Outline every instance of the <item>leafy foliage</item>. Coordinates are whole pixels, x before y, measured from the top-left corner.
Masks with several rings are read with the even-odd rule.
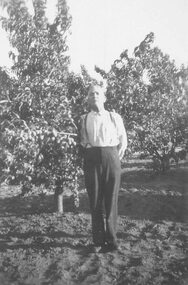
[[[151,155],[155,161],[157,160],[159,170],[164,170],[169,167],[169,158],[175,152],[175,147],[185,142],[187,135],[186,127],[187,123],[187,119],[185,99],[185,90],[183,83],[188,77],[187,71],[183,66],[179,71],[176,67],[174,62],[157,47],[152,47],[154,39],[154,34],[150,33],[146,37],[134,51],[134,57],[129,57],[127,49],[121,53],[120,58],[114,61],[110,71],[106,73],[98,67],[96,69],[107,81],[107,95],[109,102],[109,107],[112,107],[119,112],[123,117],[129,134],[131,151],[143,150]]]
[[[68,95],[68,80],[69,74],[68,70],[69,60],[67,53],[66,37],[71,23],[71,18],[68,12],[68,8],[65,0],[59,0],[57,6],[57,13],[53,23],[50,25],[45,15],[45,0],[39,0],[33,1],[34,16],[30,14],[24,1],[19,0],[15,1],[10,1],[4,5],[8,13],[8,18],[1,18],[2,25],[9,35],[10,42],[14,50],[9,53],[13,61],[12,72],[14,72],[16,78],[14,83],[15,91],[12,95],[10,102],[6,102],[1,113],[1,142],[3,146],[5,159],[4,177],[17,183],[21,183],[24,191],[28,191],[32,186],[32,184],[44,184],[45,186],[55,188],[60,194],[66,185],[70,185],[74,191],[80,171],[78,164],[77,137],[77,127],[74,121],[74,110],[71,105],[71,99]],[[8,113],[8,118],[4,115]]]
[[[33,15],[30,14],[24,0],[11,1],[3,1],[3,7],[7,9],[8,17],[1,17],[2,25],[9,35],[9,39],[13,49],[10,53],[13,63],[11,72],[15,76],[10,76],[6,70],[0,69],[0,115],[1,167],[0,171],[1,179],[22,185],[22,189],[24,193],[30,190],[33,185],[43,185],[48,188],[55,189],[56,193],[61,193],[66,186],[71,187],[75,195],[77,195],[77,179],[81,171],[77,145],[78,122],[81,114],[87,110],[86,97],[88,86],[93,80],[89,75],[85,67],[81,66],[81,76],[69,72],[69,59],[67,52],[66,38],[71,24],[71,20],[65,0],[59,0],[57,4],[57,11],[53,24],[49,23],[45,13],[45,0],[33,0]],[[169,158],[174,155],[176,147],[186,142],[187,136],[187,115],[186,110],[188,89],[186,85],[188,77],[188,69],[183,66],[178,70],[174,62],[157,47],[152,47],[155,36],[151,33],[135,48],[133,57],[129,57],[127,49],[122,52],[119,59],[115,60],[108,73],[96,66],[96,70],[107,82],[108,109],[115,109],[124,119],[129,138],[129,152],[141,150],[152,155],[155,169],[164,170],[169,167]]]

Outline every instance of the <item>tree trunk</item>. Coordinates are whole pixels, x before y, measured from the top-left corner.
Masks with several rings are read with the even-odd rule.
[[[158,173],[164,173],[170,169],[170,161],[169,156],[165,155],[167,156],[159,157],[153,157],[153,170]]]
[[[55,202],[55,208],[58,213],[63,213],[64,209],[63,208],[63,192],[61,191],[58,190],[60,189],[56,189],[55,192],[54,196],[55,200],[54,198]]]
[[[161,160],[161,168],[163,169],[161,169],[163,173],[164,173],[170,169],[170,160],[168,155],[164,156]]]

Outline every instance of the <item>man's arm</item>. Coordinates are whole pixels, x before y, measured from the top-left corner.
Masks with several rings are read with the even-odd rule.
[[[120,115],[118,115],[117,118],[117,124],[119,140],[118,150],[120,161],[123,158],[125,151],[127,148],[128,141],[127,139],[127,135],[124,125],[123,121]]]
[[[86,126],[85,127],[87,118],[88,115],[86,114],[81,116],[79,124],[79,128],[77,129],[79,129],[78,133],[80,134],[78,136],[79,140],[78,138],[79,144],[79,152],[82,157],[83,157],[85,150],[86,147],[88,143],[88,141],[86,133],[86,128],[85,130]]]

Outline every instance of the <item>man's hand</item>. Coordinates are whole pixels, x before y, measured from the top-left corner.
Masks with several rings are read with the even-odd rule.
[[[119,159],[121,160],[123,158],[125,151],[125,147],[121,145],[119,145],[118,149]]]

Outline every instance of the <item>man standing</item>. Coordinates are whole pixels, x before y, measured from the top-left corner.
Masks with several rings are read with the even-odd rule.
[[[109,112],[103,107],[106,100],[102,87],[96,84],[90,86],[88,94],[88,103],[91,110],[89,113],[81,117],[81,145],[83,149],[85,183],[89,199],[92,219],[92,224],[93,246],[99,249],[107,251],[113,251],[118,249],[116,234],[118,194],[120,185],[121,168],[120,161],[122,158],[127,147],[127,137],[122,118],[116,112]],[[105,210],[105,221],[104,223],[103,210],[103,206]]]

